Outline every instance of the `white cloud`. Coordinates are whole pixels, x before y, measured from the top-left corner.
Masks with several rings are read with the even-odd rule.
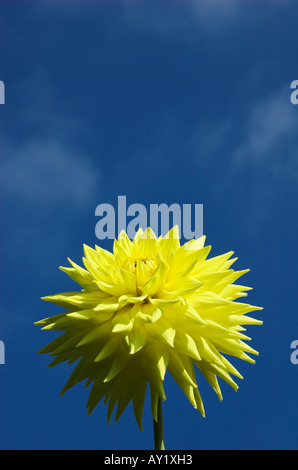
[[[254,104],[249,113],[244,128],[244,137],[240,145],[235,150],[232,160],[232,164],[234,168],[240,168],[247,165],[258,167],[262,167],[266,166],[267,171],[277,175],[286,177],[290,179],[298,179],[297,167],[298,133],[298,115],[297,110],[290,102],[290,91],[282,89],[267,99],[260,103]]]
[[[56,140],[26,142],[22,147],[14,147],[10,145],[2,145],[5,160],[1,165],[2,191],[8,195],[12,195],[28,202],[38,205],[46,204],[52,206],[59,204],[68,204],[71,208],[80,209],[92,199],[100,183],[101,175],[86,156],[75,154],[65,148]]]
[[[298,108],[290,102],[290,88],[286,86],[270,94],[261,101],[256,99],[250,99],[245,108],[235,109],[235,113],[228,111],[221,119],[213,122],[202,119],[190,135],[190,152],[193,161],[197,162],[198,172],[208,172],[208,185],[210,193],[218,200],[226,200],[230,197],[237,197],[241,200],[243,214],[239,215],[243,229],[253,237],[261,236],[269,220],[273,220],[276,215],[276,208],[292,193],[298,182]],[[289,199],[289,204],[294,202]]]
[[[193,10],[196,14],[198,19],[201,20],[209,21],[211,26],[214,22],[216,23],[229,20],[230,21],[236,19],[239,13],[240,9],[243,5],[248,3],[247,0],[192,0],[190,4]]]
[[[235,109],[235,114],[228,113],[224,114],[221,120],[215,121],[203,119],[198,122],[189,138],[191,145],[190,151],[194,159],[207,158],[211,165],[224,160],[225,166],[224,170],[226,178],[233,178],[247,169],[258,171],[268,177],[277,177],[293,181],[298,180],[297,156],[298,148],[298,115],[297,108],[290,101],[291,91],[289,85],[274,92],[262,101],[251,99],[244,109],[239,116],[239,110]]]
[[[31,131],[21,144],[14,144],[15,135],[5,135],[2,139],[2,156],[0,167],[2,182],[2,191],[8,196],[18,197],[27,202],[32,203],[37,207],[46,204],[49,208],[54,207],[58,204],[68,204],[69,208],[80,209],[84,207],[101,188],[103,181],[101,172],[94,161],[80,150],[76,150],[74,143],[74,137],[86,132],[87,124],[84,117],[68,114],[63,110],[63,106],[59,105],[50,71],[34,63],[28,73],[16,80],[11,91],[15,96],[20,97],[14,121],[14,127],[27,126]]]
[[[183,0],[173,0],[169,2],[151,2],[149,1],[139,2],[139,0],[123,0],[125,18],[135,26],[141,29],[149,30],[158,34],[164,34],[174,32],[178,30],[187,30],[192,26],[196,27],[200,25],[200,32],[216,31],[217,26],[229,25],[237,20],[244,12],[243,7],[250,7],[250,0],[188,0],[187,2]],[[276,2],[271,0],[271,4]]]

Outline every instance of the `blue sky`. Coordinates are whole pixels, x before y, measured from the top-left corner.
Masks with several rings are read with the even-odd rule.
[[[35,353],[54,336],[40,331],[33,323],[58,311],[41,301],[40,296],[74,290],[74,285],[57,267],[67,264],[67,256],[80,264],[83,243],[95,245],[96,205],[103,203],[117,204],[117,195],[126,195],[128,203],[204,204],[204,231],[213,256],[232,250],[238,258],[236,269],[252,269],[245,277],[245,283],[253,287],[247,301],[265,307],[259,316],[265,325],[247,328],[253,345],[260,353],[255,365],[233,362],[244,377],[236,393],[226,385],[222,385],[224,400],[220,403],[211,388],[202,380],[199,384],[206,410],[205,420],[195,411],[170,377],[166,376],[164,414],[167,449],[297,449],[297,411],[298,367],[290,362],[291,342],[298,339],[296,302],[297,280],[297,195],[298,107],[290,102],[290,82],[298,79],[297,60],[297,22],[298,6],[295,1],[195,0],[184,2],[127,0],[118,2],[48,1],[2,1],[0,20],[1,42],[0,79],[5,83],[6,103],[0,107],[1,169],[1,309],[0,338],[5,344],[5,364],[0,366],[0,449],[153,449],[153,441],[149,398],[146,399],[142,434],[138,429],[130,406],[117,423],[106,424],[106,408],[101,402],[89,418],[86,411],[87,390],[80,384],[61,398],[59,393],[72,369],[63,365],[48,370],[49,358]],[[111,241],[102,241],[102,246],[111,250]]]

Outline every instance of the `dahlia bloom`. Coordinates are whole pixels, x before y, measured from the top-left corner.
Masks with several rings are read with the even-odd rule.
[[[80,382],[86,380],[86,386],[92,385],[87,405],[90,414],[103,397],[108,405],[108,423],[117,404],[115,419],[117,421],[131,400],[138,425],[142,430],[142,416],[147,383],[150,387],[153,420],[157,421],[159,402],[166,399],[163,385],[166,371],[170,373],[190,402],[204,416],[204,408],[198,386],[197,376],[203,375],[222,401],[222,396],[218,378],[226,382],[234,389],[239,388],[231,376],[242,378],[240,374],[225,356],[232,356],[254,363],[249,354],[258,355],[256,351],[245,342],[251,339],[244,334],[243,325],[259,325],[263,323],[245,314],[262,308],[235,301],[240,297],[247,295],[245,291],[251,289],[234,283],[237,279],[249,270],[235,271],[229,268],[237,258],[231,259],[233,252],[207,259],[211,246],[204,247],[205,236],[180,245],[178,227],[174,227],[167,236],[157,238],[150,228],[138,231],[134,239],[130,240],[124,231],[114,243],[113,254],[97,246],[93,249],[84,245],[84,269],[70,260],[71,267],[60,268],[82,287],[81,291],[64,293],[43,297],[44,301],[52,302],[64,308],[65,312],[36,322],[46,330],[56,330],[65,332],[40,351],[55,357],[50,367],[66,361],[70,364],[79,360],[63,389],[61,394]]]

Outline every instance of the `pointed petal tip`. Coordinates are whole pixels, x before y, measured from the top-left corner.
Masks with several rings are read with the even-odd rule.
[[[126,239],[127,235],[126,231],[123,229],[122,229],[118,235],[118,240],[121,239]]]
[[[51,324],[47,324],[40,329],[44,330],[50,330],[54,329],[55,325],[55,323],[49,323]]]

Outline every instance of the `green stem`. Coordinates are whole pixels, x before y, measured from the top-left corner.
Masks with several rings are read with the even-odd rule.
[[[165,450],[164,435],[163,423],[162,408],[162,404],[161,399],[159,396],[158,403],[158,408],[157,421],[153,420],[154,438],[155,450]]]

